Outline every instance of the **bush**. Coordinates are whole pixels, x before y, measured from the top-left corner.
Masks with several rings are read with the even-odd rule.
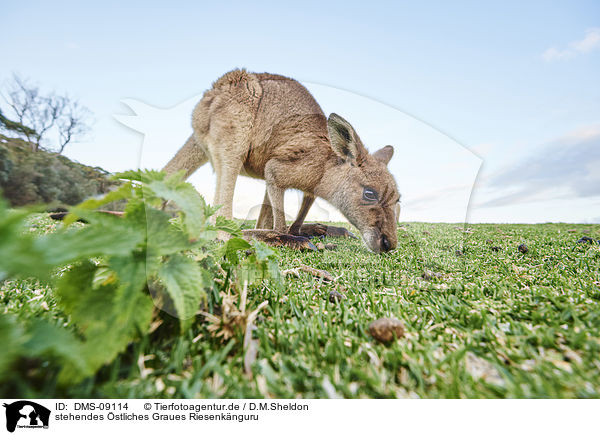
[[[108,179],[108,173],[100,168],[92,168],[70,160],[63,156],[54,153],[43,151],[32,151],[31,145],[24,141],[0,136],[0,188],[11,206],[21,206],[42,203],[59,203],[67,205],[74,205],[89,197],[105,193],[117,183]]]

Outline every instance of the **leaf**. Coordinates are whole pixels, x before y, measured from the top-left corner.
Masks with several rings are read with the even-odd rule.
[[[95,273],[98,267],[92,261],[85,261],[80,264],[75,266],[64,274],[58,281],[55,292],[60,299],[60,302],[65,311],[70,314],[76,312],[80,296],[80,292],[92,288]]]
[[[48,262],[43,252],[35,249],[34,246],[35,239],[31,234],[25,233],[25,220],[30,214],[28,210],[8,211],[5,201],[0,198],[0,281],[10,277],[18,277],[33,276],[43,279],[47,278],[53,266],[52,261]]]
[[[81,372],[80,367],[72,362],[66,364],[60,376],[61,383],[71,379],[80,379],[85,376],[93,374],[99,367],[111,361],[141,332],[146,332],[151,319],[152,303],[150,299],[142,290],[146,281],[143,259],[137,259],[133,256],[112,259],[109,263],[119,278],[119,281],[110,281],[102,285],[92,286],[98,267],[89,261],[84,262],[65,273],[58,283],[56,290],[62,305],[83,335],[84,339],[81,346],[81,353],[86,363],[86,371]]]
[[[204,288],[208,283],[205,284],[204,276],[199,265],[189,258],[179,254],[171,256],[167,261],[159,266],[157,274],[164,285],[166,292],[172,301],[178,318],[180,319],[181,329],[185,330],[190,324],[197,311],[200,300],[205,296]]]
[[[50,323],[44,320],[34,319],[28,328],[27,334],[29,338],[23,346],[23,354],[30,357],[52,357],[57,358],[61,365],[73,365],[78,373],[83,373],[88,372],[87,363],[81,354],[82,350],[81,341],[74,336],[69,330]]]
[[[231,220],[227,219],[222,216],[217,216],[215,225],[214,226],[216,230],[224,231],[236,237],[241,237],[242,232],[238,224]]]
[[[167,255],[189,249],[191,248],[191,244],[187,236],[178,228],[170,222],[170,216],[165,212],[151,208],[146,208],[146,215],[147,239],[147,248],[149,256],[158,256]]]
[[[103,255],[125,255],[129,253],[144,241],[144,235],[125,220],[114,216],[105,216],[108,220],[100,224],[91,224],[79,229],[67,229],[53,233],[35,240],[33,248],[37,251],[43,253],[49,264],[59,265],[79,259]]]
[[[121,179],[146,183],[153,181],[160,181],[166,179],[166,173],[161,171],[151,170],[130,170],[117,173],[113,177],[113,179]],[[180,174],[174,174],[173,178],[174,177],[183,175],[183,170]]]
[[[253,245],[256,253],[257,258],[259,261],[263,261],[267,259],[276,255],[274,251],[265,244],[261,242],[257,241],[255,241]]]
[[[126,171],[120,172],[114,174],[111,178],[114,180],[124,180],[141,182],[142,180],[142,171],[140,170],[130,170]]]
[[[95,210],[100,207],[109,203],[125,199],[130,199],[133,195],[133,186],[131,182],[124,184],[118,188],[106,194],[100,199],[93,198],[85,201],[72,208],[69,213],[65,218],[63,222],[67,226],[74,222],[79,218],[83,217],[82,212],[91,210]]]
[[[252,246],[249,242],[244,239],[237,237],[235,237],[228,240],[225,245],[224,250],[224,254],[228,261],[234,265],[237,265],[239,262],[238,254],[237,253],[239,250],[252,248]]]
[[[205,215],[206,204],[203,198],[190,183],[176,183],[171,179],[166,181],[152,181],[145,185],[144,191],[149,190],[155,195],[165,200],[174,202],[178,205],[184,214],[184,220],[186,228],[190,238],[196,239],[200,237],[206,223],[206,213]]]
[[[0,317],[0,334],[2,345],[2,352],[0,352],[0,380],[11,375],[10,367],[18,356],[22,348],[22,344],[24,340],[23,333],[23,328],[16,322],[16,318],[11,315],[2,314]]]
[[[38,237],[34,237],[24,231],[25,220],[28,216],[27,212],[10,213],[0,208],[0,278],[4,279],[10,276],[25,277],[35,277],[46,281],[54,268],[79,259],[105,255],[124,255],[130,253],[144,240],[145,234],[128,221],[114,216],[94,214],[97,221],[82,228],[62,228],[53,233]]]
[[[44,252],[34,248],[34,239],[31,237],[14,234],[5,237],[0,230],[0,281],[12,277],[36,277],[44,281],[48,278],[51,271],[55,264],[51,259],[47,258]]]

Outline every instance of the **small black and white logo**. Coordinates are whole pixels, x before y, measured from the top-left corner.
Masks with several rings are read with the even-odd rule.
[[[2,404],[6,409],[6,427],[9,432],[14,432],[16,428],[23,429],[48,428],[50,415],[50,410],[34,402],[25,400],[21,400],[8,404]]]

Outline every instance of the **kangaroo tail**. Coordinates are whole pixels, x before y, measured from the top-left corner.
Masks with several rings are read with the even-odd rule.
[[[169,175],[179,171],[184,170],[186,179],[201,166],[208,161],[208,157],[205,151],[198,143],[195,139],[193,134],[179,150],[176,154],[167,164],[163,169]]]

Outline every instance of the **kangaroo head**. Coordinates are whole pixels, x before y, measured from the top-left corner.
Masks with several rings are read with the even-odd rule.
[[[387,165],[393,155],[394,148],[388,145],[370,155],[351,125],[339,115],[332,113],[328,120],[328,130],[331,146],[338,158],[336,164],[330,168],[327,178],[329,199],[360,232],[368,248],[375,252],[389,251],[397,247],[396,208],[400,198],[395,180],[388,170]]]

